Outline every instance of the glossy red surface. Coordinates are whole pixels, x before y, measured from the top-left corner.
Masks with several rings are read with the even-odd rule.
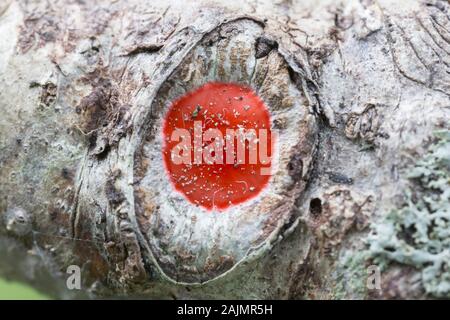
[[[270,124],[270,114],[263,102],[251,88],[237,84],[213,82],[205,85],[185,95],[172,103],[167,113],[164,121],[163,132],[164,146],[162,151],[166,169],[174,188],[180,192],[192,203],[203,207],[209,210],[216,209],[223,210],[229,207],[246,201],[258,195],[269,182],[270,175],[261,174],[261,168],[270,167],[270,163],[263,164],[259,155],[255,164],[250,164],[250,150],[257,152],[254,144],[246,143],[245,152],[245,161],[239,162],[237,158],[238,139],[227,133],[227,129],[234,129],[236,133],[240,130],[254,129],[256,133],[256,142],[261,149],[260,129],[268,131],[267,148],[269,157],[272,150]],[[172,135],[179,129],[186,129],[189,133],[190,139],[189,148],[183,140],[184,149],[179,146],[181,139],[173,139]],[[204,134],[208,129],[219,129],[224,138],[223,143],[218,142],[214,139],[206,140]],[[201,160],[194,152],[195,139],[203,139],[201,143],[203,151]],[[203,152],[208,152],[216,160],[222,158],[224,163],[206,163]],[[182,155],[191,162],[178,164],[173,161],[177,154]],[[211,150],[213,143],[218,143],[223,154],[218,154]],[[196,122],[198,129],[201,122],[202,137],[194,128]],[[233,161],[227,161],[227,154],[232,154]],[[234,146],[230,145],[226,146],[228,140],[234,140]]]

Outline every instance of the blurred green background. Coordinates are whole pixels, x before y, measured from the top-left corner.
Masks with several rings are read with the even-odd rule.
[[[20,299],[29,300],[37,300],[48,299],[50,298],[42,294],[31,287],[17,282],[13,282],[0,278],[0,300],[16,300]]]

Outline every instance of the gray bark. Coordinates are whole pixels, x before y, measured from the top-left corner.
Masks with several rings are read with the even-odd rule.
[[[0,4],[0,275],[32,284],[57,298],[114,296],[164,298],[337,299],[450,297],[450,275],[449,194],[450,8],[448,1],[394,0],[327,1],[165,1],[159,4],[151,1],[3,0]],[[161,121],[169,101],[211,80],[250,84],[267,103],[280,136],[280,162],[267,191],[250,204],[239,206],[222,215],[206,214],[172,191],[159,158]],[[75,264],[82,268],[82,291],[66,290],[67,267]],[[369,265],[381,267],[381,290],[367,286]]]

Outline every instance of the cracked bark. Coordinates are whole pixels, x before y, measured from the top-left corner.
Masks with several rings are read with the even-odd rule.
[[[0,274],[29,283],[58,298],[118,296],[160,298],[400,298],[426,297],[428,293],[417,280],[420,269],[398,264],[383,270],[381,291],[348,286],[350,276],[365,284],[367,274],[351,275],[343,262],[347,256],[365,249],[367,236],[379,217],[397,207],[408,182],[404,172],[413,161],[425,153],[435,130],[449,127],[449,98],[450,6],[447,1],[278,1],[206,1],[195,3],[169,2],[159,5],[145,1],[37,1],[9,0],[0,4],[0,213]],[[210,216],[191,206],[171,191],[158,158],[160,120],[169,101],[206,82],[215,80],[249,83],[267,103],[273,117],[273,127],[281,133],[280,166],[267,192],[250,205],[238,207],[228,215]],[[75,292],[65,289],[66,268],[70,265],[82,266],[83,291]]]

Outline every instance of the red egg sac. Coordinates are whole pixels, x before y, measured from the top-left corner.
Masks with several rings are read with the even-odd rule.
[[[270,177],[272,138],[270,127],[270,114],[263,102],[250,87],[232,83],[212,82],[186,94],[172,103],[165,117],[163,127],[163,157],[166,170],[175,189],[181,193],[193,204],[211,210],[223,210],[246,201],[258,195],[268,184]],[[266,154],[269,158],[262,156],[260,150],[263,143],[266,147]],[[266,131],[267,138],[263,139],[262,131]],[[263,173],[264,167],[268,173]]]

